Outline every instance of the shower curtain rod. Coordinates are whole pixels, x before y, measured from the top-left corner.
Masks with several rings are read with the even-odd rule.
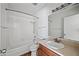
[[[35,16],[31,14],[20,11],[16,10],[12,10],[12,9],[5,8],[6,12],[7,10],[10,11],[22,13],[28,15],[29,15],[38,19],[40,17]]]

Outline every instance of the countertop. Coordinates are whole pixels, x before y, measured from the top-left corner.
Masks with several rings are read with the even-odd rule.
[[[73,44],[69,43],[69,40],[68,42],[66,41],[61,42],[64,44],[64,48],[60,49],[56,49],[50,48],[47,44],[45,40],[39,40],[38,43],[39,43],[51,50],[58,54],[62,56],[79,56],[79,44]]]

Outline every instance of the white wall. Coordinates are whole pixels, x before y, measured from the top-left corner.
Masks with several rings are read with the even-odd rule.
[[[77,14],[79,13],[79,5],[74,5],[76,6],[70,6],[72,7],[65,8],[56,12],[49,16],[49,20],[52,20],[51,27],[49,28],[52,28],[48,30],[52,31],[50,33],[51,36],[62,37],[64,36],[64,27],[63,29],[64,25],[64,17],[67,17],[72,15]]]
[[[37,22],[37,26],[38,24],[37,28],[38,27],[37,29],[38,33],[38,37],[41,39],[49,38],[48,37],[48,10],[45,6],[45,8],[43,8],[36,13],[36,16],[40,17],[39,18]]]

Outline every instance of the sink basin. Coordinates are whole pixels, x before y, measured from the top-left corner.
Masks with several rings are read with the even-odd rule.
[[[48,41],[47,43],[50,48],[56,49],[60,49],[64,48],[64,44],[60,43],[57,43],[53,41]]]

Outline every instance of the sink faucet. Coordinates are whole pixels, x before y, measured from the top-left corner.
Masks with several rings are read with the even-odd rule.
[[[62,42],[61,41],[60,36],[59,38],[55,38],[54,41],[58,43]]]

